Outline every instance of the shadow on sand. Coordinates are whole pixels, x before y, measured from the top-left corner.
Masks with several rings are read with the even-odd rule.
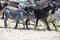
[[[16,28],[19,30],[29,30],[40,31],[45,31],[45,29],[40,29],[28,28],[29,29],[23,28]],[[8,29],[13,29],[15,28],[9,27],[6,28]],[[6,27],[4,27],[0,26],[1,29],[2,27],[2,29]]]

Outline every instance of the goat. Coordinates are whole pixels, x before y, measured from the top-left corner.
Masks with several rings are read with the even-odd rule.
[[[55,4],[53,3],[49,3],[45,8],[41,9],[40,6],[35,6],[31,7],[33,6],[29,7],[30,10],[34,11],[34,13],[36,20],[36,24],[35,29],[36,29],[38,22],[39,19],[41,19],[45,20],[45,22],[47,25],[47,29],[50,30],[46,17],[47,18],[49,14],[49,11],[54,9],[54,12],[56,8],[57,8]],[[26,26],[28,27],[27,23],[29,19],[27,19],[26,22]]]
[[[4,25],[6,29],[7,27],[7,23],[6,23],[9,17],[10,17],[16,20],[15,30],[17,28],[19,21],[20,20],[24,21],[24,19],[26,19],[32,16],[31,14],[26,12],[25,10],[16,8],[14,7],[8,6],[3,9],[4,16],[5,14]],[[13,8],[13,9],[12,10],[12,8]],[[23,25],[24,27],[24,24]],[[26,26],[26,28],[27,28],[27,27]]]

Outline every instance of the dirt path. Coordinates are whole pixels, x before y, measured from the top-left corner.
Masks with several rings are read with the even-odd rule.
[[[39,31],[27,30],[22,30],[14,29],[10,29],[0,28],[0,40],[60,40],[60,33],[55,31]]]

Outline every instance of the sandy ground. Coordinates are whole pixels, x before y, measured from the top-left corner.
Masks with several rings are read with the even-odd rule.
[[[55,31],[38,31],[28,30],[24,30],[12,29],[8,29],[2,28],[4,29],[0,28],[0,40],[60,40],[60,33]]]

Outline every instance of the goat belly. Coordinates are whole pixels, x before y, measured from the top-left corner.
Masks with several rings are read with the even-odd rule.
[[[49,15],[46,13],[44,13],[40,11],[35,11],[34,13],[36,18],[42,19],[43,18],[47,17]]]

